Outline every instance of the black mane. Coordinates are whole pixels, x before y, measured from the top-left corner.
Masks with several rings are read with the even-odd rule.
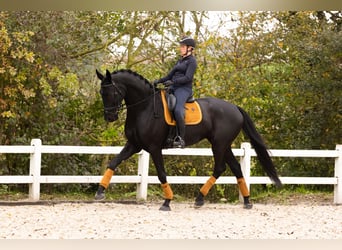
[[[113,71],[112,74],[123,73],[128,73],[133,75],[144,81],[145,83],[151,86],[153,85],[144,77],[138,73],[129,69],[121,69],[119,70]]]

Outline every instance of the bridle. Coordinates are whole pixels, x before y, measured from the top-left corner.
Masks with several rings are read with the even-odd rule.
[[[119,103],[121,104],[110,107],[104,107],[104,112],[107,114],[115,114],[115,115],[121,110],[130,108],[138,105],[144,102],[150,98],[153,97],[155,99],[155,95],[160,92],[160,90],[156,91],[154,87],[153,90],[153,94],[133,104],[128,105],[124,105],[123,103]],[[111,83],[105,85],[101,85],[100,95],[101,94],[102,96],[103,92],[102,90],[103,88],[114,87],[114,89],[123,100],[125,96],[115,83],[113,79],[111,79]],[[155,100],[154,101],[154,108],[155,106]]]
[[[117,105],[110,107],[104,107],[104,110],[105,114],[114,114],[116,115],[122,108],[123,110],[123,104],[121,103],[118,105]],[[123,100],[124,96],[121,91],[116,85],[114,81],[112,79],[111,83],[105,85],[101,85],[101,87],[100,94],[103,95],[103,88],[113,87],[115,91],[122,97]]]

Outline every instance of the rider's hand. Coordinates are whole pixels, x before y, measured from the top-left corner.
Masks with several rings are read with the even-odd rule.
[[[167,80],[167,81],[163,83],[166,87],[171,86],[173,84],[174,84],[171,80]]]
[[[152,83],[155,88],[158,84],[160,82],[158,81],[160,80],[154,80]]]

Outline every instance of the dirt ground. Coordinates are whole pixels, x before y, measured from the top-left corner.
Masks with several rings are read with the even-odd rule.
[[[193,206],[193,202],[175,202],[171,203],[172,210],[167,212],[158,210],[162,202],[100,202],[78,201],[41,201],[37,203],[31,203],[27,201],[17,201],[13,202],[7,201],[0,202],[0,239],[342,239],[342,206],[334,204],[331,195],[294,195],[283,198],[266,198],[255,203],[251,210],[242,209],[242,204],[216,203],[207,203],[201,208],[197,209]]]

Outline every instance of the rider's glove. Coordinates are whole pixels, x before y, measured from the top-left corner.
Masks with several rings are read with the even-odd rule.
[[[160,82],[158,81],[160,80],[154,80],[152,83],[155,88],[158,84]]]
[[[167,81],[163,83],[166,87],[170,86],[174,84],[171,80],[167,80]]]

